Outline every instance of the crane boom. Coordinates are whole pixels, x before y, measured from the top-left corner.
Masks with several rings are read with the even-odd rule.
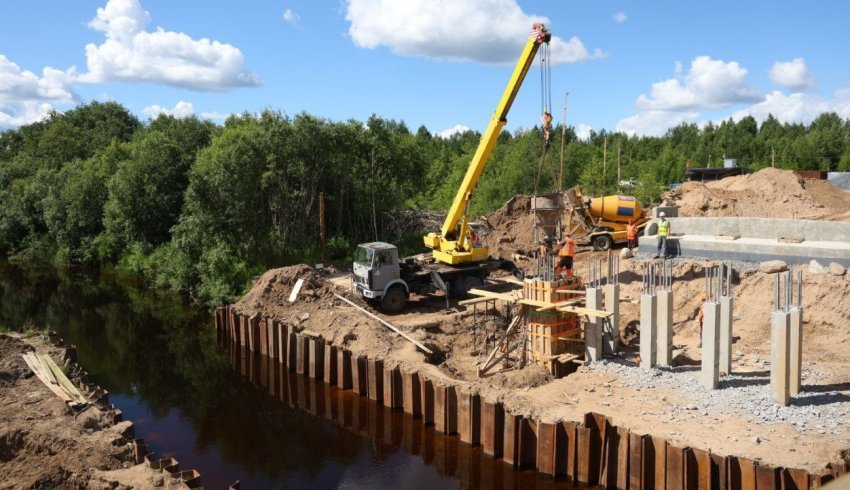
[[[535,24],[531,35],[525,45],[491,120],[482,136],[477,149],[473,157],[439,234],[431,232],[424,237],[425,245],[433,250],[435,260],[452,265],[485,260],[489,257],[489,250],[483,246],[476,247],[469,238],[468,219],[468,209],[473,191],[487,163],[501,131],[507,121],[507,115],[541,44],[550,42],[551,34],[543,24]]]

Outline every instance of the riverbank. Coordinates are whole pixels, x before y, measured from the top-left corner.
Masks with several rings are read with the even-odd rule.
[[[35,376],[22,358],[22,354],[32,351],[49,355],[61,366],[66,348],[52,346],[43,335],[10,334],[0,334],[0,442],[0,488],[184,488],[182,481],[169,478],[163,472],[154,470],[144,463],[136,464],[133,442],[134,428],[131,421],[120,421],[120,413],[107,405],[91,403],[81,410],[73,411]]]

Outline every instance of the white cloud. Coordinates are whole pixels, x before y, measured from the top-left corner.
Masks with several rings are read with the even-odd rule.
[[[653,110],[648,110],[625,118],[618,121],[616,128],[617,132],[622,132],[630,136],[638,135],[643,136],[661,136],[665,134],[668,129],[684,122],[690,123],[695,121],[699,114],[698,112],[684,112]]]
[[[169,109],[155,104],[146,107],[141,111],[148,115],[151,119],[155,119],[160,115],[164,114],[178,118],[186,118],[194,115],[194,107],[192,103],[181,100],[177,102],[173,108]]]
[[[345,0],[346,19],[350,22],[349,35],[356,46],[369,49],[384,45],[399,55],[456,60],[472,60],[487,63],[514,63],[524,41],[529,37],[533,23],[549,23],[546,17],[525,14],[515,0],[469,0],[461,2],[436,2],[432,0]],[[589,60],[605,56],[601,50],[588,51],[580,39],[572,36],[568,41],[553,35],[550,45],[550,62],[555,63],[568,63]]]
[[[214,111],[209,112],[202,112],[200,116],[204,119],[212,121],[224,122],[224,121],[233,114],[226,113],[222,113]]]
[[[590,139],[593,129],[591,126],[582,123],[577,126],[576,131],[576,137],[582,141],[586,141]]]
[[[618,23],[624,23],[628,18],[628,16],[623,12],[622,11],[615,13],[613,16],[614,21]]]
[[[197,90],[220,91],[242,86],[256,86],[262,84],[258,76],[245,70],[243,53],[232,45],[205,38],[196,40],[183,33],[167,31],[160,27],[151,32],[145,30],[151,20],[149,13],[144,10],[138,0],[109,0],[105,7],[97,9],[96,17],[89,22],[88,27],[105,34],[106,38],[102,45],[89,44],[85,47],[89,72],[80,75],[80,82],[99,83],[118,81],[158,83]]]
[[[814,88],[817,84],[814,75],[809,71],[803,58],[796,58],[788,62],[783,62],[777,61],[769,71],[770,79],[774,82],[787,88],[794,90],[801,90],[810,88]]]
[[[50,67],[43,68],[41,76],[22,68],[0,53],[0,129],[16,127],[39,120],[54,109],[58,105],[71,104],[75,102],[77,97],[70,85],[76,77],[76,70],[72,67],[65,71],[60,70]]]
[[[728,62],[713,59],[707,56],[698,56],[692,61],[688,72],[684,75],[654,83],[649,96],[641,93],[636,102],[639,109],[662,111],[689,111],[705,109],[716,109],[739,103],[756,102],[763,98],[758,89],[746,84],[747,70],[734,61]]]
[[[444,138],[449,138],[454,135],[466,132],[472,130],[468,126],[462,125],[456,125],[452,127],[444,130],[437,133],[437,136]]]
[[[764,121],[771,114],[783,123],[810,123],[819,115],[825,112],[834,112],[843,118],[850,118],[850,90],[843,89],[836,91],[833,98],[829,99],[802,93],[794,93],[787,95],[779,91],[774,91],[767,95],[764,101],[736,112],[731,117],[737,121],[747,116],[752,116],[758,121]]]
[[[296,24],[300,20],[300,16],[291,9],[287,8],[284,12],[282,16],[283,20],[287,22],[292,24]]]

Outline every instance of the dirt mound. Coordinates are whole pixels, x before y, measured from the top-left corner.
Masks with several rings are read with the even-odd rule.
[[[478,220],[488,224],[490,229],[483,238],[490,251],[490,256],[509,259],[515,254],[526,254],[536,249],[534,217],[530,214],[530,198],[525,195],[516,195],[500,208]]]
[[[33,349],[23,342],[7,335],[0,335],[0,353],[4,353],[0,359],[0,386],[10,386],[18,379],[32,376],[32,373],[20,355]]]
[[[688,182],[665,196],[666,200],[678,206],[680,216],[739,217],[755,217],[797,219],[819,219],[850,220],[850,193],[841,190],[824,181],[804,180],[792,171],[767,168],[752,174],[730,177],[711,183]]]

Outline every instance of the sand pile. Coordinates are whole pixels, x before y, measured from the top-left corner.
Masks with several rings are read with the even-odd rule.
[[[686,182],[679,188],[664,197],[679,207],[679,216],[706,216],[755,217],[797,219],[832,219],[845,220],[850,219],[850,193],[841,190],[824,181],[804,180],[792,171],[767,168],[752,174],[730,177],[706,184],[695,182]]]
[[[530,212],[530,198],[525,195],[516,195],[500,208],[484,217],[479,218],[479,222],[487,223],[490,229],[482,239],[489,249],[492,257],[509,259],[515,254],[527,254],[536,249],[534,218]]]

